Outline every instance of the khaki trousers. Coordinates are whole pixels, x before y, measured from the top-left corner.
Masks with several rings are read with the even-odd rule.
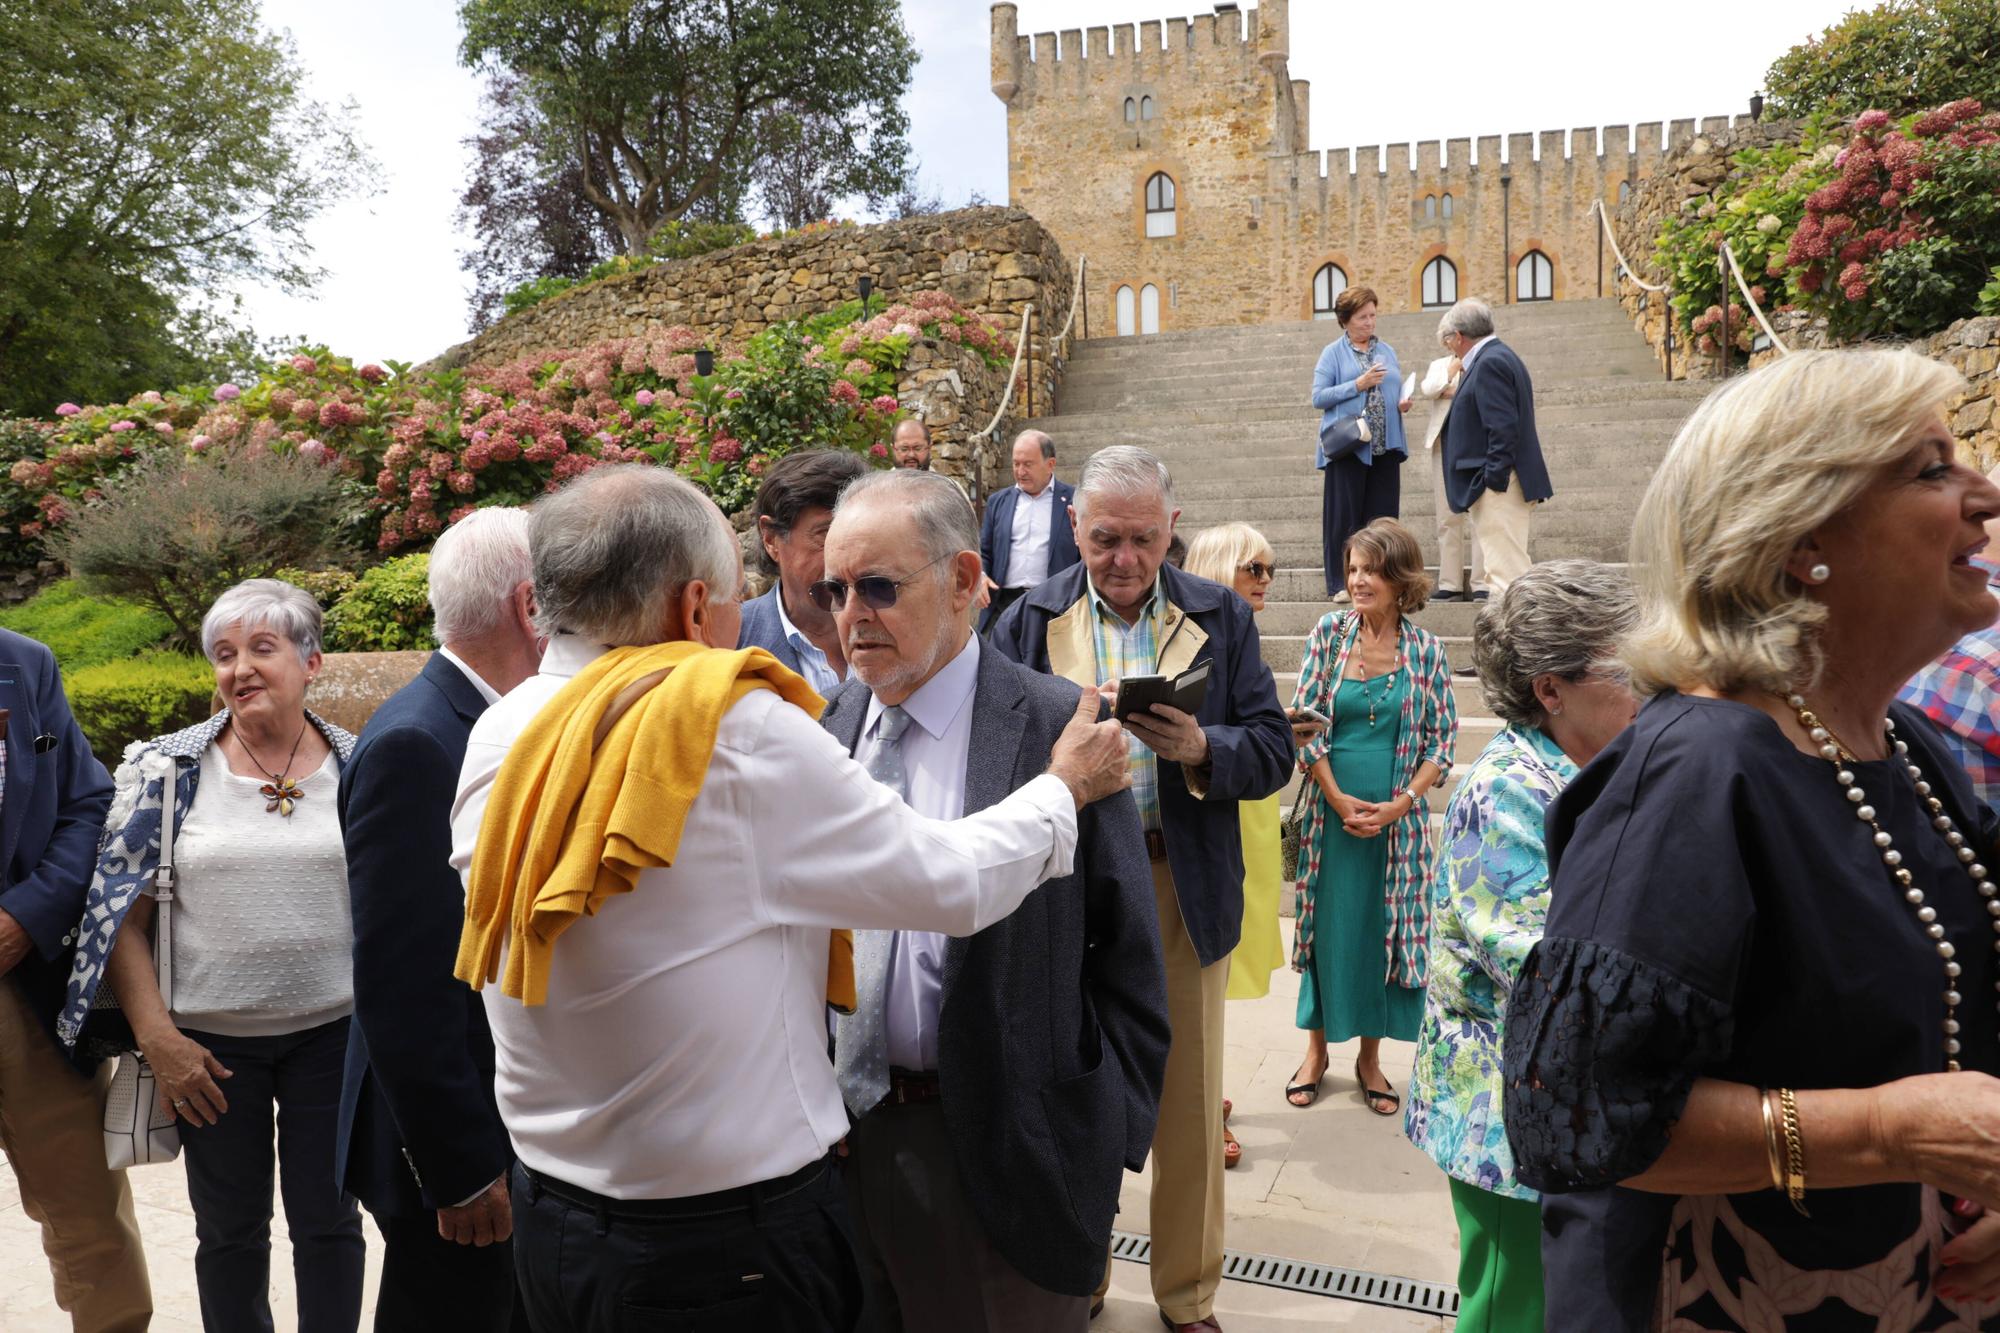
[[[1203,968],[1183,921],[1170,868],[1164,859],[1152,862],[1154,887],[1163,948],[1168,1009],[1172,1035],[1151,1159],[1150,1236],[1150,1277],[1156,1305],[1173,1324],[1191,1323],[1209,1317],[1222,1276],[1224,1209],[1221,1109],[1225,1046],[1223,1021],[1229,964],[1227,956]],[[1110,1287],[1109,1259],[1099,1297]]]
[[[1531,562],[1528,550],[1532,504],[1522,497],[1519,477],[1511,477],[1507,489],[1501,492],[1483,491],[1470,509],[1474,538],[1484,549],[1490,595],[1497,600],[1512,581],[1526,571]]]
[[[1438,585],[1440,590],[1465,590],[1462,580],[1466,572],[1469,558],[1471,591],[1486,590],[1488,583],[1482,545],[1472,526],[1470,513],[1453,512],[1446,495],[1443,462],[1444,451],[1440,440],[1427,447],[1432,459],[1432,477],[1434,492],[1434,506],[1440,558]]]
[[[104,1097],[111,1067],[103,1066],[95,1079],[85,1079],[64,1060],[14,984],[0,977],[0,1140],[18,1182],[24,1212],[40,1224],[59,1307],[70,1314],[76,1333],[144,1333],[153,1312],[149,1280],[131,1193],[125,1174],[105,1167],[102,1132]]]

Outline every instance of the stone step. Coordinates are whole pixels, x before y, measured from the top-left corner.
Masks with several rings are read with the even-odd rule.
[[[1483,691],[1477,679],[1467,675],[1454,675],[1452,682],[1454,701],[1460,718],[1486,717],[1492,713],[1484,698]],[[1282,704],[1289,708],[1295,696],[1297,673],[1293,671],[1274,673],[1278,696]]]
[[[1127,337],[1103,336],[1074,343],[1077,353],[1104,348],[1164,348],[1198,343],[1220,346],[1235,342],[1275,342],[1289,338],[1324,343],[1339,335],[1338,321],[1319,320],[1212,327]],[[1615,300],[1608,299],[1496,306],[1494,310],[1496,332],[1507,341],[1548,329],[1599,327],[1632,333],[1630,319]],[[1433,345],[1441,311],[1386,314],[1378,320],[1377,335],[1393,342],[1398,339],[1427,347]]]
[[[1238,500],[1184,500],[1177,529],[1187,541],[1204,528],[1231,521],[1249,522],[1270,540],[1279,540],[1289,530],[1296,539],[1299,530],[1280,525],[1310,524],[1315,531],[1322,517],[1322,501],[1315,474],[1300,487],[1311,486],[1311,490],[1288,498],[1254,498]],[[1558,523],[1565,514],[1595,512],[1618,512],[1630,518],[1634,504],[1630,488],[1597,485],[1594,472],[1586,486],[1563,489],[1535,513],[1534,522],[1537,531],[1546,523]],[[1435,515],[1432,488],[1404,486],[1401,507],[1404,516]]]
[[[1025,427],[1043,431],[1056,441],[1059,457],[1072,457],[1104,444],[1179,435],[1193,440],[1249,434],[1268,434],[1275,428],[1266,423],[1287,423],[1308,441],[1317,436],[1319,416],[1303,399],[1220,401],[1192,396],[1186,403],[1152,402],[1142,407],[1071,411],[1025,423]],[[1660,397],[1640,392],[1595,389],[1536,396],[1537,433],[1568,424],[1610,425],[1685,420],[1697,404],[1683,397]]]
[[[1316,342],[1262,347],[1255,355],[1215,354],[1215,349],[1193,347],[1183,350],[1149,349],[1121,355],[1080,352],[1071,358],[1065,372],[1065,385],[1099,385],[1131,379],[1157,379],[1172,371],[1210,382],[1252,384],[1286,379],[1310,381],[1324,348]],[[1534,380],[1592,375],[1660,374],[1659,361],[1629,330],[1594,332],[1507,344],[1518,354]],[[1404,375],[1421,374],[1435,357],[1426,351],[1406,352],[1389,340]]]
[[[1294,677],[1303,661],[1307,638],[1305,634],[1290,635],[1274,634],[1260,636],[1263,659],[1274,673],[1291,673]],[[1439,634],[1439,638],[1446,648],[1449,661],[1454,671],[1471,666],[1471,635],[1451,635]],[[1290,699],[1290,694],[1282,696],[1287,703]]]
[[[1311,631],[1328,612],[1343,609],[1324,596],[1323,585],[1309,586],[1309,595],[1292,601],[1267,600],[1264,609],[1256,615],[1260,634],[1304,635]],[[1478,611],[1484,603],[1430,603],[1415,615],[1412,622],[1439,636],[1469,637]]]
[[[1529,544],[1531,555],[1535,561],[1577,558],[1617,564],[1626,561],[1631,522],[1628,516],[1622,524],[1589,531],[1571,532],[1546,528],[1538,517]],[[1310,541],[1273,540],[1273,554],[1283,572],[1319,567],[1324,553],[1316,532]],[[1435,562],[1437,549],[1430,519],[1407,518],[1405,524],[1417,538],[1427,560]]]
[[[1293,457],[1285,467],[1247,469],[1236,465],[1203,471],[1199,459],[1169,458],[1184,523],[1199,512],[1205,521],[1221,521],[1226,516],[1255,521],[1250,510],[1287,501],[1310,502],[1317,514],[1323,480],[1317,470]],[[1548,458],[1563,495],[1588,487],[1629,489],[1634,496],[1645,487],[1664,456],[1664,446],[1655,458],[1644,446],[1617,449],[1610,461],[1599,461],[1603,451],[1566,460],[1558,456]],[[1401,488],[1407,510],[1411,496],[1432,494],[1431,469],[1422,458],[1414,458],[1402,467]],[[1565,478],[1573,474],[1579,478],[1578,485],[1568,485]],[[1247,511],[1235,512],[1239,502]],[[1545,440],[1545,457],[1551,453]]]

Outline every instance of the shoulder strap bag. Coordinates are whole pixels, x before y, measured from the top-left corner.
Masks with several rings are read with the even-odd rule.
[[[103,1122],[106,1166],[115,1170],[172,1161],[181,1149],[176,1118],[160,1109],[155,1075],[140,1052],[133,1050],[120,1055],[107,1093]],[[164,1006],[172,1010],[172,927],[175,880],[174,851],[177,817],[175,786],[171,773],[164,789],[160,860],[154,874],[151,892],[155,905],[153,949],[158,986]]]

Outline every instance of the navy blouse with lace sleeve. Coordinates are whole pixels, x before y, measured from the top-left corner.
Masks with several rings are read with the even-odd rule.
[[[1658,1160],[1697,1076],[1770,1087],[1861,1087],[1943,1068],[1943,964],[1825,762],[1799,752],[1763,712],[1732,702],[1664,694],[1648,703],[1633,726],[1579,775],[1548,814],[1553,891],[1545,936],[1527,961],[1504,1020],[1505,1124],[1523,1182],[1549,1194],[1544,1249],[1550,1330],[1646,1329],[1656,1308],[1663,1254],[1673,1266],[1685,1228],[1667,1235],[1673,1199],[1614,1187]],[[1930,822],[1901,764],[1856,764],[1858,780],[1958,950],[1965,1066],[2000,1073],[2000,1015],[1996,1015],[1994,932],[1972,882]],[[1813,1191],[1809,1224],[1771,1190],[1729,1198],[1731,1210],[1789,1269],[1865,1269],[1919,1231],[1922,1195],[1918,1185]],[[1985,856],[1997,830],[1925,719],[1899,704],[1893,719],[1954,818]],[[1781,1324],[1787,1331],[1848,1326],[1807,1315]],[[1695,1316],[1687,1327],[1737,1327],[1713,1314]]]

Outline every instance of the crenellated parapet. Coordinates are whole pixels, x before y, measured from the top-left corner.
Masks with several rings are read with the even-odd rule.
[[[1288,59],[1289,39],[1286,0],[1267,0],[1258,10],[1233,10],[1131,24],[1020,34],[1016,5],[1003,2],[992,6],[993,92],[1007,103],[1087,95],[1106,75],[1164,80],[1199,80],[1221,75],[1282,74]]]

